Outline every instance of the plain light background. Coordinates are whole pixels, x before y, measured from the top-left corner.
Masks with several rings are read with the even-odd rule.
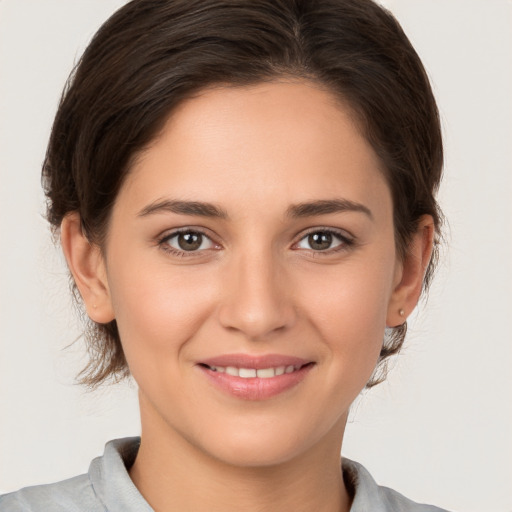
[[[448,246],[428,301],[411,320],[408,341],[387,382],[359,398],[353,409],[345,440],[344,454],[366,465],[378,482],[392,487],[412,498],[462,512],[512,512],[512,59],[512,3],[508,0],[389,0],[384,3],[394,12],[421,56],[430,75],[442,115],[446,149],[445,180],[439,197],[450,224]],[[81,332],[69,298],[67,272],[59,249],[54,247],[43,216],[44,200],[40,187],[40,167],[58,99],[68,73],[96,29],[124,1],[120,0],[0,0],[0,491],[11,491],[23,486],[54,481],[85,472],[91,459],[102,453],[106,440],[140,433],[135,385],[125,384],[88,394],[72,382],[84,359],[80,342],[65,350]]]

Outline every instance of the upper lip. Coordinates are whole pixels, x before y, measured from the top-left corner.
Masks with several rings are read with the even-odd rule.
[[[197,363],[213,367],[231,367],[256,369],[273,368],[283,366],[302,366],[313,362],[299,357],[276,354],[258,355],[240,354],[225,354],[202,360]]]

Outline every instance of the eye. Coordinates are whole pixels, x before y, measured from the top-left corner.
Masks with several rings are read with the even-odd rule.
[[[216,244],[207,236],[203,233],[196,230],[187,229],[178,231],[166,236],[160,241],[160,245],[166,250],[175,253],[180,254],[198,252],[204,250],[215,248]]]
[[[352,241],[347,237],[335,231],[327,229],[318,229],[320,230],[313,231],[309,233],[300,240],[297,245],[297,248],[323,252],[340,250],[352,244]]]

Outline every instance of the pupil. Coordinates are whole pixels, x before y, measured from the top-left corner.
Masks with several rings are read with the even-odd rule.
[[[202,241],[202,235],[199,233],[180,233],[178,236],[178,244],[180,248],[186,251],[190,251],[198,249],[201,245]]]
[[[310,245],[313,249],[320,250],[324,250],[328,249],[331,245],[332,241],[332,234],[324,232],[319,232],[308,235],[308,241]]]

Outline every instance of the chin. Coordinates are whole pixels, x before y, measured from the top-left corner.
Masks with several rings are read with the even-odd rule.
[[[337,423],[333,426],[308,424],[307,419],[303,417],[302,422],[303,428],[297,428],[297,424],[281,421],[256,422],[251,426],[237,424],[226,426],[214,432],[213,427],[208,433],[208,438],[198,439],[200,449],[216,460],[232,466],[249,468],[268,467],[285,464],[306,455],[315,446],[328,438],[330,446],[343,436],[343,427],[339,428]],[[344,424],[343,419],[340,424]]]
[[[216,450],[212,450],[212,455],[219,461],[229,465],[241,468],[259,468],[276,466],[284,464],[296,458],[301,452],[300,448],[290,443],[286,445],[273,438],[271,443],[264,443],[251,441],[243,444],[233,443],[229,443],[229,446],[223,446]]]

